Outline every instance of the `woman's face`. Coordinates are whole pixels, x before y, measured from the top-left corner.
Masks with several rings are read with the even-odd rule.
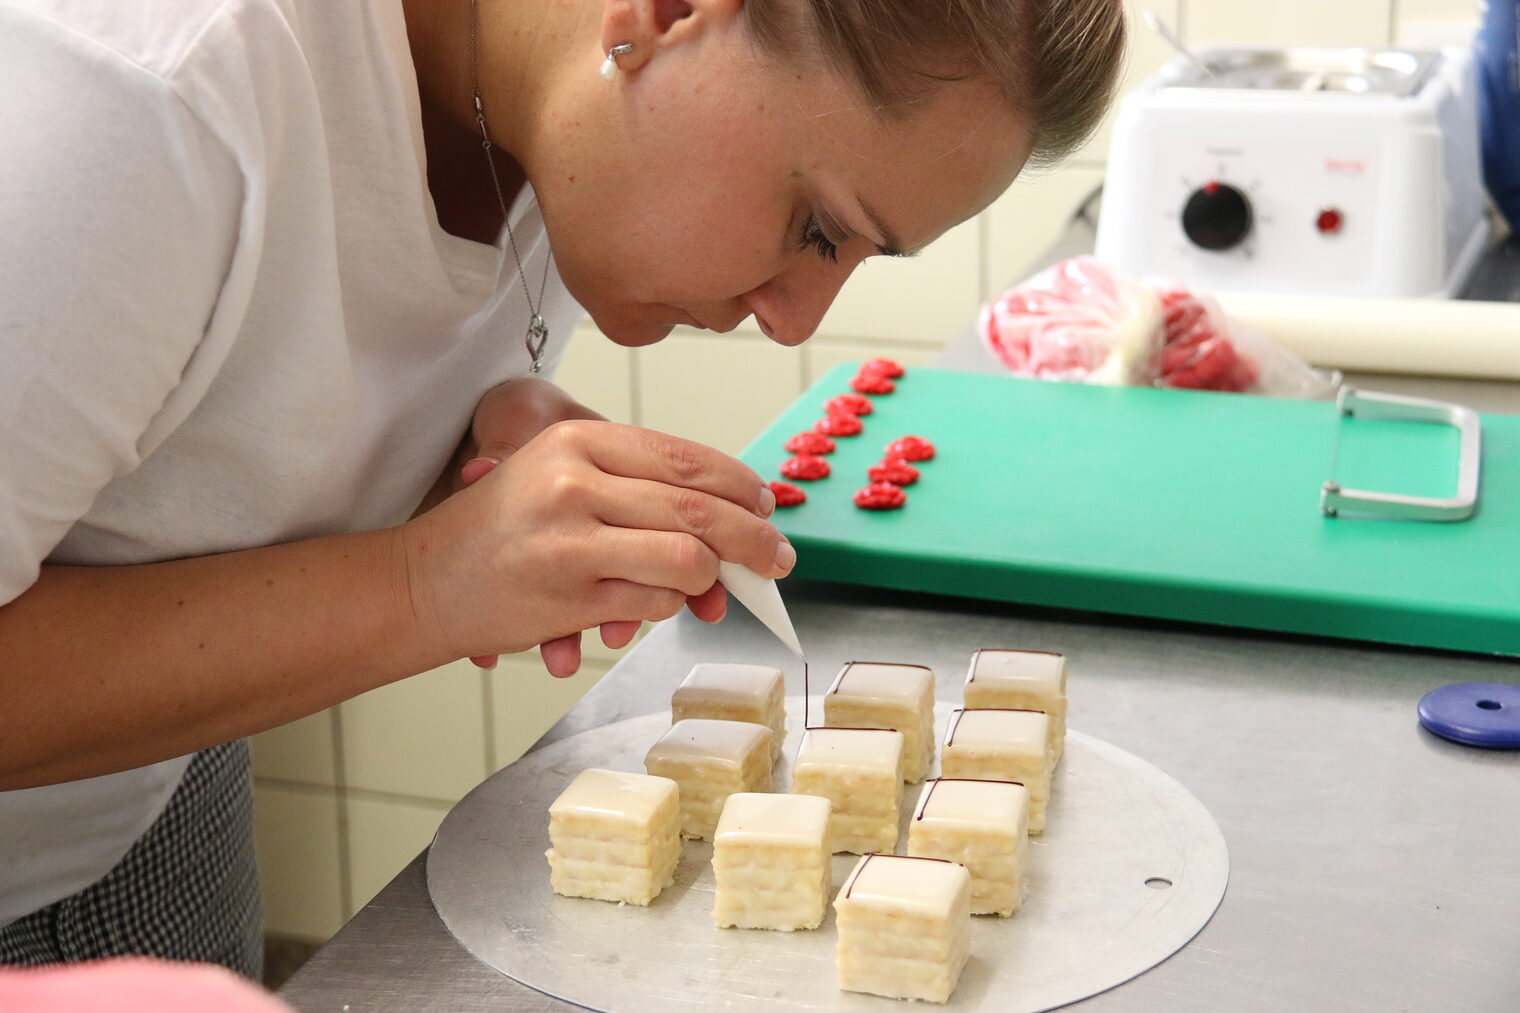
[[[761,53],[749,39],[733,5],[699,6],[622,63],[643,62],[609,83],[596,76],[597,54],[589,53],[554,93],[529,172],[543,209],[562,278],[604,333],[621,345],[656,343],[678,323],[727,332],[752,314],[765,335],[786,346],[809,338],[849,274],[866,256],[915,251],[987,206],[1015,178],[1028,153],[1028,134],[990,84],[981,81],[949,82],[891,118],[873,116],[851,85],[815,60],[799,68]]]

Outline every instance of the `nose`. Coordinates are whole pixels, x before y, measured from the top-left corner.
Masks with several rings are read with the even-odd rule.
[[[788,347],[800,344],[813,334],[843,285],[860,261],[857,257],[847,261],[842,255],[837,263],[825,261],[807,252],[792,259],[782,271],[748,293],[743,297],[764,333],[773,341]]]

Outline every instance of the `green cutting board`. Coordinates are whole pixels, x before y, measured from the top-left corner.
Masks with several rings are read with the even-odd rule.
[[[1340,418],[1333,403],[1156,389],[1100,387],[917,368],[909,371],[891,395],[877,396],[860,436],[837,439],[830,478],[802,485],[808,502],[776,513],[776,522],[798,548],[797,574],[809,578],[1005,601],[1479,652],[1520,655],[1520,416],[1484,415],[1479,513],[1470,520],[1446,523],[1321,516],[1317,500],[1341,435],[1334,475],[1343,486],[1429,496],[1454,494],[1458,436],[1449,426]],[[909,433],[927,437],[939,448],[899,511],[873,512],[854,507],[852,497],[890,440]],[[830,371],[771,425],[741,456],[764,477],[777,477],[787,437],[812,427],[828,397],[847,391],[854,363]]]

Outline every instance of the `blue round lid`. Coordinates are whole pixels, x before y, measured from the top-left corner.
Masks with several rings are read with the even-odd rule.
[[[1434,734],[1463,744],[1488,748],[1507,749],[1520,748],[1520,686],[1493,682],[1472,682],[1447,685],[1431,691],[1420,700],[1418,711],[1421,724]]]

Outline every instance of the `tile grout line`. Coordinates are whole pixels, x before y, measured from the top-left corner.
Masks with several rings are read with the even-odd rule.
[[[353,911],[353,898],[351,840],[348,807],[348,788],[341,705],[335,705],[330,710],[334,752],[334,768],[336,781],[339,891],[341,922],[346,922]]]

